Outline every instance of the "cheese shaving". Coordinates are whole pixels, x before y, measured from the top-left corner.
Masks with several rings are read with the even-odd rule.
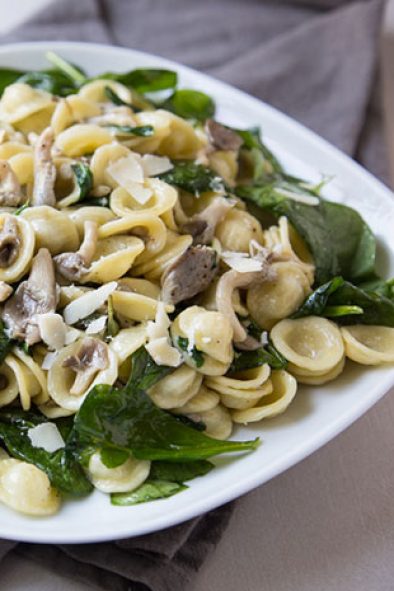
[[[90,323],[86,329],[85,333],[88,334],[97,334],[101,332],[105,329],[107,321],[107,315],[104,315],[94,320]]]
[[[276,192],[294,201],[308,205],[315,206],[319,205],[320,201],[318,197],[301,194],[296,193],[283,188],[278,188],[280,189],[276,189]]]
[[[61,434],[57,427],[54,423],[42,423],[28,430],[27,434],[31,442],[33,447],[41,448],[50,453],[54,452],[65,447],[65,443]]]
[[[107,301],[109,295],[115,291],[117,287],[117,282],[113,281],[100,287],[94,291],[90,291],[68,304],[63,311],[63,318],[67,324],[72,325],[96,311],[99,308]]]
[[[163,157],[147,154],[142,157],[141,162],[144,172],[145,176],[149,177],[158,175],[166,172],[172,169],[173,165],[168,157]]]
[[[57,350],[63,347],[65,343],[67,328],[61,315],[54,313],[46,313],[44,314],[40,314],[36,316],[38,326],[41,338],[48,346],[51,349]]]
[[[262,262],[257,259],[248,257],[247,253],[232,253],[227,255],[224,253],[222,253],[222,258],[227,265],[231,268],[241,273],[256,272],[261,271],[263,267]]]
[[[147,324],[147,329],[148,343],[146,346],[147,351],[158,365],[167,365],[173,367],[179,366],[182,361],[181,355],[177,349],[171,345],[169,335],[170,320],[165,310],[165,305],[163,302],[159,302],[157,308],[155,319],[155,321],[149,321]]]
[[[44,370],[50,370],[55,361],[57,357],[57,352],[55,351],[51,351],[46,354],[42,362],[41,367]]]

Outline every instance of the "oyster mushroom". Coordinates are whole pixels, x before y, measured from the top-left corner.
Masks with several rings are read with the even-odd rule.
[[[24,196],[19,182],[14,172],[8,162],[4,160],[0,160],[0,206],[18,207],[23,202]]]
[[[54,132],[50,126],[44,130],[35,143],[34,152],[34,183],[32,199],[32,206],[48,205],[54,207],[56,203],[56,199],[54,189],[56,177],[56,169],[52,159],[51,151],[54,141]]]
[[[248,349],[255,349],[257,341],[248,336],[247,331],[238,318],[234,310],[232,300],[232,296],[235,289],[245,288],[249,287],[252,283],[273,280],[274,276],[271,266],[271,255],[265,248],[260,248],[259,252],[254,258],[260,262],[260,269],[255,271],[247,271],[243,272],[239,270],[231,269],[223,274],[218,281],[216,292],[216,304],[217,310],[225,315],[231,322],[234,333],[234,341],[239,348]]]
[[[216,150],[225,150],[238,151],[243,142],[240,136],[235,132],[212,119],[208,119],[205,126],[206,131],[211,144]]]
[[[71,281],[79,280],[87,273],[94,256],[97,244],[98,236],[98,227],[96,222],[92,221],[85,221],[84,226],[84,239],[78,251],[58,254],[54,259],[58,273],[67,279]]]
[[[106,345],[97,339],[88,337],[83,339],[81,346],[76,354],[66,358],[61,366],[72,369],[76,374],[74,382],[70,390],[70,394],[76,396],[82,395],[88,388],[98,372],[107,368],[109,363],[108,351]]]
[[[208,206],[200,213],[193,216],[186,222],[182,226],[182,231],[192,235],[194,244],[209,244],[213,239],[216,227],[225,217],[228,212],[235,204],[233,200],[219,196],[214,198]]]
[[[19,234],[17,222],[14,216],[7,216],[0,232],[0,268],[8,268],[14,263],[18,256],[20,245],[21,244]]]
[[[211,248],[204,246],[192,246],[187,249],[166,271],[162,278],[162,298],[166,303],[175,304],[188,299],[199,293],[207,288],[213,279],[217,272],[217,256],[216,251]]]
[[[55,311],[57,302],[57,292],[55,279],[54,266],[50,253],[47,249],[41,248],[33,260],[31,270],[28,280],[22,282],[11,297],[6,302],[2,313],[2,317],[8,329],[9,337],[24,340],[29,345],[33,345],[41,340],[40,334],[37,322],[37,315]]]

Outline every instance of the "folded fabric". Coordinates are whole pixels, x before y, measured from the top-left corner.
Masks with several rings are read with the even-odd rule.
[[[379,113],[371,99],[375,85],[377,42],[383,4],[383,0],[348,1],[344,0],[283,0],[268,2],[257,0],[144,0],[69,0],[50,5],[28,23],[2,38],[2,42],[37,40],[73,40],[117,44],[144,50],[177,60],[207,72],[247,91],[279,108],[316,131],[346,152],[367,162],[369,168],[385,177],[383,145],[379,131]],[[119,591],[133,590],[172,591],[183,590],[218,541],[230,518],[232,506],[228,505],[190,522],[149,536],[102,544],[54,546],[0,542],[0,560],[11,550],[40,562],[67,576],[84,580],[100,589]]]

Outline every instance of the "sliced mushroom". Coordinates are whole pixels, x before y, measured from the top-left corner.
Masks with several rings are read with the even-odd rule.
[[[5,301],[9,298],[13,291],[12,287],[4,281],[0,281],[0,303],[4,302]]]
[[[70,394],[77,396],[82,395],[88,388],[98,372],[107,368],[109,364],[109,360],[107,348],[105,344],[97,339],[88,337],[83,339],[81,346],[76,354],[65,359],[62,366],[73,370],[76,374],[75,380],[70,390]]]
[[[32,206],[48,205],[54,207],[56,203],[54,188],[56,177],[56,169],[52,159],[51,151],[54,141],[54,133],[51,127],[47,127],[41,134],[35,144],[34,151],[34,183],[32,199]]]
[[[7,216],[0,232],[0,268],[8,268],[14,263],[18,256],[20,245],[20,240],[17,222],[14,216]]]
[[[57,270],[62,276],[71,281],[79,280],[86,274],[95,254],[98,237],[98,227],[96,222],[92,221],[85,221],[84,226],[84,239],[78,251],[74,252],[61,253],[54,258]]]
[[[220,278],[217,285],[216,296],[216,302],[217,310],[229,318],[232,324],[234,335],[234,342],[250,349],[255,348],[255,343],[251,341],[244,326],[241,323],[234,310],[232,302],[232,296],[235,289],[245,288],[256,282],[266,281],[275,279],[271,266],[271,254],[265,249],[261,248],[256,258],[261,262],[261,269],[257,271],[251,271],[243,272],[232,269],[224,273]]]
[[[235,132],[212,119],[208,119],[205,128],[211,144],[215,149],[222,150],[227,150],[238,151],[243,142],[240,136]]]
[[[0,206],[4,206],[17,207],[23,202],[24,196],[20,186],[20,184],[14,172],[7,161],[3,160],[0,160]]]
[[[192,246],[185,251],[168,269],[162,277],[162,297],[165,302],[172,304],[176,304],[182,301],[189,299],[207,288],[218,271],[216,251],[206,246],[200,247],[194,247]]]
[[[43,248],[39,250],[33,260],[29,278],[20,284],[11,298],[6,301],[2,315],[4,321],[9,330],[9,335],[11,338],[22,339],[30,346],[40,341],[40,334],[36,318],[36,315],[55,311],[57,302],[57,293],[53,261],[49,251]]]
[[[213,239],[216,227],[225,217],[228,212],[234,205],[234,201],[230,199],[218,196],[214,198],[210,204],[200,213],[193,216],[187,222],[182,225],[182,232],[193,235],[193,244],[209,244]]]

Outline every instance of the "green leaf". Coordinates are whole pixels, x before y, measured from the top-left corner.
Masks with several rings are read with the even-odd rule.
[[[184,482],[206,474],[211,471],[214,467],[212,463],[206,460],[202,460],[198,461],[178,463],[174,462],[170,462],[158,461],[152,462],[149,477],[150,480],[162,480],[182,483]]]
[[[188,89],[181,89],[174,92],[171,97],[162,104],[161,107],[185,119],[189,119],[202,122],[214,116],[215,112],[215,104],[211,97],[202,92]]]
[[[117,506],[130,506],[143,503],[170,497],[187,489],[187,486],[176,482],[171,482],[159,480],[148,480],[134,491],[127,493],[115,493],[111,494],[111,504]]]
[[[330,318],[335,318],[344,316],[355,315],[359,315],[363,313],[363,309],[361,307],[354,305],[340,305],[338,306],[326,306],[324,310],[324,315]],[[357,321],[357,318],[354,320]]]
[[[339,277],[337,277],[329,282],[321,286],[310,295],[291,318],[299,318],[312,315],[332,317],[332,307],[339,307],[348,306],[361,308],[362,312],[355,316],[354,313],[348,314],[344,314],[335,317],[335,321],[340,324],[356,324],[378,325],[394,327],[394,301],[376,293],[365,291]]]
[[[103,448],[100,452],[100,457],[102,462],[106,467],[110,469],[118,467],[126,462],[130,457],[130,453],[126,452],[126,451],[107,448]]]
[[[189,340],[183,337],[179,337],[176,344],[178,348],[190,358],[192,359],[194,363],[197,368],[201,367],[204,363],[204,354],[195,347],[194,345],[191,351],[189,349]]]
[[[255,449],[259,442],[258,440],[239,442],[215,440],[181,423],[174,417],[155,406],[145,391],[174,369],[156,365],[142,346],[132,357],[132,373],[127,385],[120,390],[106,385],[98,385],[91,390],[82,405],[75,419],[73,447],[77,455],[87,446],[99,449],[106,447],[127,451],[139,459],[178,461],[188,461],[205,459],[214,455],[235,451],[245,451]]]
[[[107,327],[107,332],[110,337],[114,337],[115,336],[119,333],[120,327],[118,323],[115,318],[114,310],[113,305],[113,301],[112,296],[108,296],[107,307],[108,316]]]
[[[29,412],[20,411],[16,409],[8,410],[2,409],[0,413],[0,437],[11,456],[35,465],[47,474],[52,484],[61,492],[77,496],[88,494],[92,489],[92,485],[87,479],[81,466],[66,448],[51,453],[41,448],[33,446],[28,435],[28,430],[39,424],[49,422],[46,417]]]
[[[253,351],[235,351],[234,359],[229,369],[229,373],[230,375],[241,371],[258,367],[267,363],[274,369],[286,369],[288,362],[271,343],[266,346]]]
[[[127,136],[129,135],[143,137],[148,137],[154,135],[154,127],[149,125],[143,126],[135,126],[135,127],[123,125],[114,125],[109,125],[103,126],[109,128],[114,131],[116,135],[123,136]]]
[[[0,365],[4,360],[11,350],[13,345],[13,343],[6,333],[3,321],[0,318]]]
[[[261,141],[261,131],[259,127],[255,127],[247,130],[233,129],[241,138],[243,141],[243,148],[249,150],[252,154],[255,169],[253,174],[254,180],[258,180],[262,176],[275,173],[284,173],[283,169],[280,163],[269,148]]]
[[[60,72],[65,76],[75,85],[80,86],[87,82],[87,78],[83,72],[80,68],[75,66],[61,57],[55,53],[50,51],[46,53],[46,57],[55,67]]]
[[[18,216],[26,209],[30,206],[30,201],[28,198],[28,200],[15,210],[14,215]]]
[[[165,182],[197,196],[207,191],[224,191],[225,188],[223,180],[215,173],[207,167],[188,161],[179,160],[173,162],[173,168],[167,172],[158,175],[158,177]]]
[[[315,283],[319,285],[338,275],[352,281],[357,281],[372,276],[374,271],[376,244],[372,233],[368,226],[356,211],[346,206],[324,200],[320,197],[318,205],[309,205],[295,201],[286,197],[282,190],[288,191],[288,182],[272,181],[271,183],[240,187],[236,190],[237,196],[254,203],[264,210],[268,210],[277,217],[285,215],[298,233],[305,241],[311,252],[315,266]],[[291,189],[295,192],[300,192],[299,185],[293,185]],[[308,195],[314,194],[310,190]]]
[[[79,162],[70,166],[73,170],[76,180],[76,182],[79,188],[79,196],[78,201],[83,201],[89,194],[93,187],[93,175],[89,167],[83,163]]]
[[[376,279],[375,279],[359,284],[358,287],[369,293],[374,293],[386,297],[386,298],[394,300],[394,279],[388,280]]]
[[[108,79],[117,81],[129,87],[142,94],[151,93],[175,88],[177,84],[177,73],[173,71],[162,69],[137,69],[124,73],[106,73],[99,76],[100,79]]]
[[[105,207],[109,207],[109,196],[104,196],[100,197],[90,197],[87,199],[85,198],[83,202],[83,206],[89,206],[96,207],[94,206]]]
[[[25,73],[22,71],[5,68],[0,68],[0,95],[2,95],[6,87],[16,82]]]

